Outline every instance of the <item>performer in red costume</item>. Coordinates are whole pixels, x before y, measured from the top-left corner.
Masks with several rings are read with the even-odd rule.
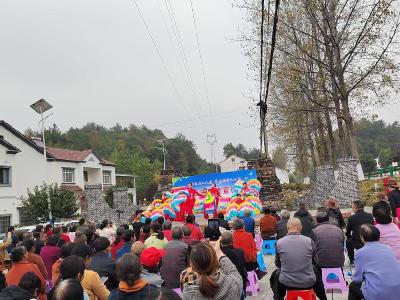
[[[215,182],[209,190],[212,195],[214,199],[214,207],[215,209],[213,215],[214,218],[217,218],[218,208],[219,202],[220,196],[221,198],[221,193],[219,188],[217,188]]]
[[[198,197],[204,198],[204,196],[195,189],[192,187],[192,183],[189,183],[187,186],[187,190],[189,194],[185,203],[186,213],[186,215],[193,214],[193,209],[195,202],[195,196],[200,196]]]
[[[243,203],[244,201],[241,195],[239,194],[238,194],[235,200],[235,203],[239,205]]]

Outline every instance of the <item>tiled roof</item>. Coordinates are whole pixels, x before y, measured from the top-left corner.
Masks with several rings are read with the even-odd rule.
[[[45,147],[47,148],[47,152],[53,156],[56,160],[62,160],[78,162],[82,162],[92,151],[91,149],[83,150],[81,151],[66,149],[51,147]]]
[[[70,184],[62,184],[61,186],[66,189],[71,191],[75,193],[79,193],[83,192],[82,187],[81,189],[78,185]]]

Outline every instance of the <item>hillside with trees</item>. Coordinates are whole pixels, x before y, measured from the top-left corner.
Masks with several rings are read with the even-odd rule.
[[[102,157],[115,163],[117,172],[122,173],[134,174],[138,176],[137,185],[138,198],[140,199],[152,197],[156,191],[158,181],[158,177],[162,169],[163,153],[155,147],[162,147],[157,140],[165,140],[166,148],[168,152],[166,162],[167,169],[174,168],[183,170],[183,174],[188,175],[211,172],[215,171],[215,166],[208,163],[198,155],[194,143],[181,134],[177,134],[174,138],[167,138],[161,130],[157,129],[152,130],[144,126],[131,125],[124,127],[118,124],[113,127],[109,128],[93,123],[89,123],[81,128],[71,128],[63,133],[55,124],[45,131],[46,142],[48,146],[79,150],[91,148]],[[34,133],[28,130],[26,135],[33,135]]]

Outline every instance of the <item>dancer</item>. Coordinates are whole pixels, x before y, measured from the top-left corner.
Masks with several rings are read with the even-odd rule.
[[[219,188],[217,188],[215,183],[213,183],[211,189],[209,189],[209,191],[212,195],[214,199],[214,210],[213,217],[216,218],[218,217],[218,210],[219,200],[221,196],[221,193]]]
[[[187,190],[189,194],[188,193],[187,199],[185,203],[185,211],[186,215],[190,215],[193,214],[193,209],[195,202],[196,199],[195,196],[200,196],[198,197],[204,198],[204,196],[195,189],[192,187],[192,183],[189,183],[187,186]]]

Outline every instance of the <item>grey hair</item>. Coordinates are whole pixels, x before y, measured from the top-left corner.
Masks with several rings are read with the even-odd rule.
[[[171,221],[167,220],[165,220],[163,224],[163,228],[164,230],[167,229],[167,230],[171,229],[172,225]]]
[[[285,220],[289,220],[290,216],[290,212],[287,210],[282,210],[281,213],[281,218]]]
[[[235,230],[242,229],[244,228],[244,224],[242,220],[240,219],[236,219],[235,221],[234,219],[233,225],[233,229]]]

